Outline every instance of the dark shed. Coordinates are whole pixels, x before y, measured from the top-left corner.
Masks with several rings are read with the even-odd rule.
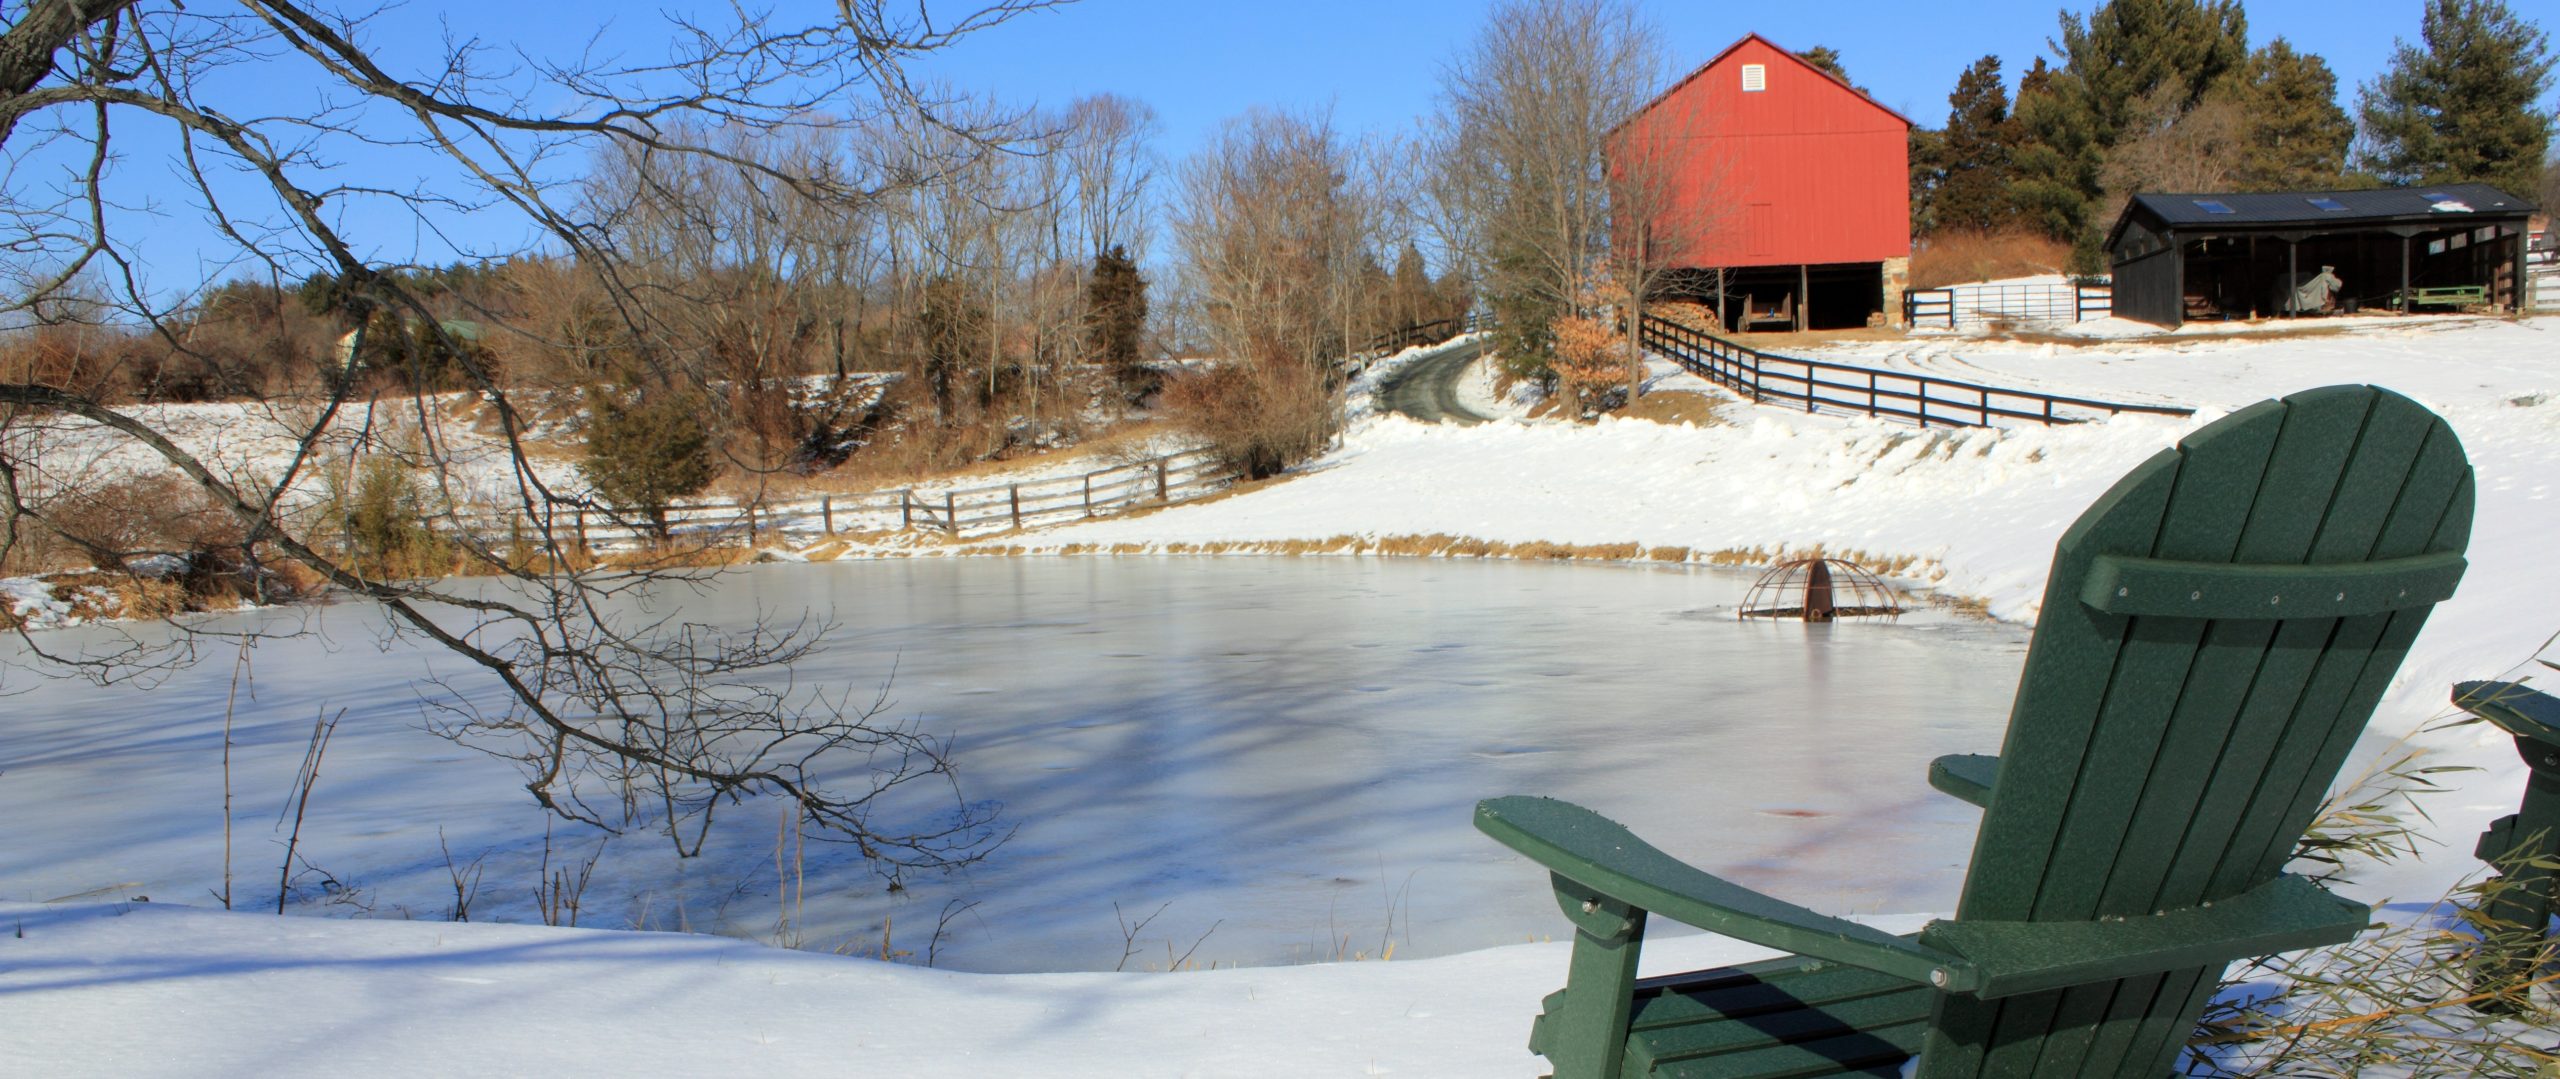
[[[2536,206],[2484,184],[2466,183],[2368,190],[2134,195],[2108,238],[2116,315],[2171,327],[2190,319],[2306,314],[2324,268],[2332,275],[2338,310],[2494,307],[2517,312],[2526,301],[2527,222]]]

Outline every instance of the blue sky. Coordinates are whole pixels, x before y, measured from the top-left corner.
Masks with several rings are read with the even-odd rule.
[[[1061,103],[1105,90],[1148,102],[1163,120],[1159,151],[1175,160],[1195,147],[1225,119],[1258,105],[1329,111],[1349,133],[1408,130],[1432,108],[1438,72],[1469,41],[1489,3],[1484,0],[1288,0],[1240,4],[1221,0],[1092,0],[1022,17],[917,63],[916,74],[1021,105]],[[1651,0],[1644,8],[1663,31],[1673,67],[1685,72],[1750,31],[1796,50],[1824,44],[1839,50],[1852,77],[1885,103],[1927,127],[1943,124],[1948,93],[1959,71],[1985,52],[2000,55],[2012,83],[2056,34],[2058,6],[2050,0],[1978,0],[1970,5],[1890,3],[1743,4],[1724,0]],[[539,6],[478,1],[408,5],[387,10],[363,34],[395,71],[416,72],[435,55],[426,48],[448,34],[552,58],[573,55],[593,38],[637,63],[660,55],[665,25],[657,10],[601,0],[559,0]],[[2262,0],[2248,8],[2252,44],[2281,35],[2327,59],[2342,81],[2342,102],[2352,108],[2353,88],[2385,68],[2395,37],[2416,39],[2420,0]],[[230,272],[213,260],[219,243],[173,184],[153,193],[167,216],[153,223],[150,259],[159,287]],[[443,238],[404,215],[375,214],[344,203],[360,246],[389,261],[444,262],[454,257]],[[453,238],[483,251],[505,249],[526,234],[522,221],[501,213],[450,215],[436,224]],[[128,140],[127,179],[156,187],[168,171]],[[298,88],[261,85],[261,104],[290,116]],[[2515,8],[2547,26],[2560,23],[2560,1],[2530,0]],[[349,155],[341,165],[352,172],[369,164]],[[801,0],[790,8],[833,6]]]
[[[924,65],[932,73],[1021,100],[1059,102],[1102,90],[1152,103],[1165,121],[1167,153],[1177,157],[1228,117],[1256,104],[1333,109],[1337,122],[1352,131],[1403,128],[1430,109],[1440,67],[1468,43],[1489,3],[1484,0],[1286,0],[1280,3],[1232,3],[1221,0],[1089,0],[991,30],[959,51]],[[1983,54],[1998,54],[2012,84],[2058,33],[2059,3],[1988,0],[1948,4],[1894,2],[1740,3],[1729,0],[1654,0],[1641,6],[1662,30],[1674,65],[1684,72],[1754,31],[1791,50],[1827,45],[1840,51],[1851,76],[1884,103],[1928,127],[1944,124],[1947,95],[1961,70]],[[2265,0],[2247,5],[2252,45],[2280,36],[2327,59],[2342,81],[2342,102],[2352,109],[2352,89],[2386,67],[2395,37],[2417,39],[2420,0]],[[2560,2],[2516,3],[2516,10],[2549,26]]]

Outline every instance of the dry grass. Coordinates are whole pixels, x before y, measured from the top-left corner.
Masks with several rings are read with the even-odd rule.
[[[1682,390],[1656,390],[1642,395],[1613,414],[1619,418],[1649,421],[1666,425],[1691,424],[1700,427],[1725,426],[1733,422],[1724,411],[1728,406],[1739,406],[1739,402],[1719,396]]]
[[[1909,284],[1913,288],[1936,288],[1959,283],[1994,280],[2059,272],[2069,261],[2070,245],[2033,232],[2014,230],[1992,232],[1947,230],[1926,236],[1911,258]]]

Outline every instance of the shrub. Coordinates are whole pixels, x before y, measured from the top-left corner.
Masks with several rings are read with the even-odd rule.
[[[677,499],[701,492],[716,475],[710,433],[698,403],[683,394],[667,392],[645,395],[636,403],[625,402],[624,396],[590,388],[587,398],[591,418],[586,429],[587,455],[579,464],[580,472],[606,502],[620,512],[644,516],[651,534],[662,543],[669,535],[666,510]]]
[[[396,458],[382,455],[366,456],[355,471],[353,492],[333,492],[332,506],[343,527],[347,560],[354,571],[373,578],[408,578],[432,576],[452,571],[455,560],[455,546],[424,523],[428,510],[415,475]]]
[[[1944,230],[1928,235],[1911,258],[1909,286],[1913,288],[1936,288],[1953,284],[2055,273],[2063,270],[2073,254],[2069,245],[2033,231],[2017,230],[1985,231],[1967,230]]]
[[[1331,433],[1335,403],[1320,369],[1301,365],[1228,363],[1206,370],[1169,378],[1162,401],[1177,427],[1206,442],[1225,464],[1248,478],[1265,478],[1321,451]]]

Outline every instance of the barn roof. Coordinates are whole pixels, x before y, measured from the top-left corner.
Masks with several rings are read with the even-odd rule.
[[[2528,215],[2537,209],[2532,203],[2479,182],[2347,191],[2297,191],[2246,193],[2147,193],[2133,195],[2126,216],[2136,208],[2175,230],[2195,226],[2250,229],[2296,227],[2330,230],[2343,225],[2366,226],[2446,221],[2467,214],[2507,217]]]
[[[1676,81],[1618,122],[1611,130],[1613,134],[1637,116],[1651,110],[1715,67],[1747,44],[1756,41],[1848,91],[1864,102],[1907,126],[1914,126],[1909,118],[1877,101],[1869,94],[1828,71],[1805,60],[1795,52],[1778,45],[1755,32],[1746,34],[1686,75]]]

